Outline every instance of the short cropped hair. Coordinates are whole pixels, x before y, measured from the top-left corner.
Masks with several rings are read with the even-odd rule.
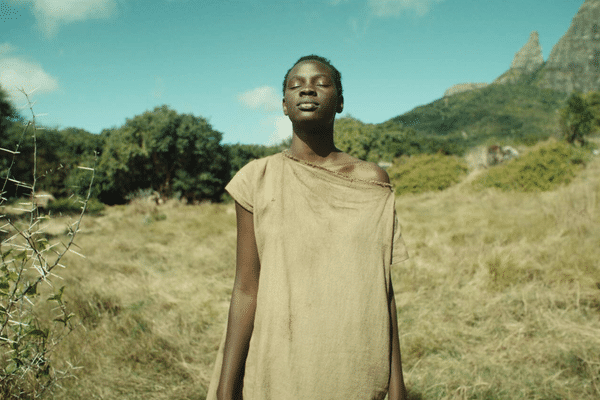
[[[329,60],[323,57],[316,55],[308,55],[300,58],[287,72],[284,78],[283,85],[283,93],[285,96],[285,91],[289,74],[294,67],[298,64],[304,61],[317,61],[321,63],[326,65],[331,70],[332,76],[337,93],[338,97],[342,96],[342,92],[341,73],[331,64]]]

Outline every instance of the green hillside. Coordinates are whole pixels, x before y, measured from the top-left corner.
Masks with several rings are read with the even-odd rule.
[[[485,88],[457,94],[437,100],[429,104],[418,107],[409,112],[378,125],[383,131],[393,131],[411,128],[419,135],[418,141],[440,142],[440,150],[448,153],[461,154],[467,149],[480,144],[531,144],[546,139],[557,131],[558,115],[557,110],[563,107],[567,97],[565,93],[524,84],[520,85],[497,85],[493,84]],[[429,151],[436,151],[435,147]]]

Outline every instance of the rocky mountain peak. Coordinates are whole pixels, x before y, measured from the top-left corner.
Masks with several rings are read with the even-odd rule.
[[[574,18],[570,27],[565,34],[553,48],[537,83],[540,87],[550,88],[567,92],[577,91],[586,92],[594,90],[600,90],[600,0],[586,0],[583,4]]]
[[[541,46],[539,42],[539,35],[537,31],[533,31],[530,35],[529,39],[525,45],[516,53],[510,68],[508,71],[495,80],[495,83],[514,83],[520,80],[524,76],[530,75],[544,65],[544,61]]]
[[[533,31],[530,35],[528,42],[516,53],[511,66],[512,69],[521,69],[528,73],[534,72],[536,70],[544,64],[544,60],[541,47],[539,41],[539,35],[537,31]]]
[[[537,30],[532,32],[526,44],[516,53],[509,70],[496,79],[493,83],[498,84],[522,83],[535,85],[568,93],[575,91],[585,92],[594,91],[600,91],[600,0],[585,0],[572,21],[570,28],[553,48],[547,61],[544,61]],[[450,96],[457,93],[483,88],[485,84],[466,83],[453,86],[446,91],[445,96]]]

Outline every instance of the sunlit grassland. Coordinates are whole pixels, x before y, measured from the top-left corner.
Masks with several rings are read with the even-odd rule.
[[[67,282],[70,304],[81,319],[82,325],[66,344],[63,357],[82,367],[76,379],[66,384],[60,399],[203,399],[226,315],[235,259],[235,216],[230,205],[203,205],[191,207],[163,206],[158,213],[145,213],[136,206],[111,207],[104,216],[88,218],[78,241],[86,260],[71,256]]]
[[[508,193],[495,190],[474,191],[467,181],[442,192],[399,196],[395,202],[411,258],[392,271],[397,302],[405,376],[412,399],[597,399],[600,395],[600,160],[596,157],[570,185],[545,193]],[[139,204],[107,208],[103,216],[85,217],[77,243],[85,259],[72,254],[65,262],[65,297],[81,324],[61,346],[59,357],[81,367],[74,378],[65,382],[56,399],[203,399],[226,317],[234,274],[235,250],[235,218],[233,204],[186,206],[167,205],[158,207]]]

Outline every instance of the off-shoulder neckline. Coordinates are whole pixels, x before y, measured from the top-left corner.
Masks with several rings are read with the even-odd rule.
[[[300,159],[291,154],[288,148],[279,153],[287,158],[302,164],[308,166],[327,172],[331,174],[347,180],[351,182],[360,182],[367,183],[390,189],[392,189],[392,185],[389,183],[383,182],[376,180],[364,179],[355,177],[332,170],[329,169],[308,161]]]

